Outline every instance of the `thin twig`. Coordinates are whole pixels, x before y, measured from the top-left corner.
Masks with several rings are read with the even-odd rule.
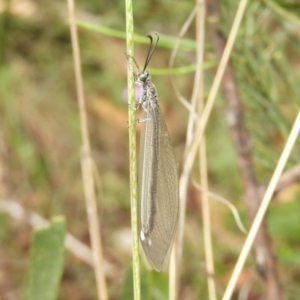
[[[71,36],[75,72],[77,95],[80,117],[80,121],[82,141],[82,149],[81,162],[83,181],[84,187],[89,228],[92,250],[98,297],[99,299],[104,300],[108,299],[107,287],[104,273],[104,269],[101,238],[99,230],[100,224],[97,209],[97,205],[93,172],[93,167],[88,130],[87,116],[83,86],[80,53],[77,30],[76,25],[74,0],[68,0],[68,4]]]
[[[271,200],[277,184],[280,178],[281,174],[293,147],[296,140],[299,134],[300,128],[300,109],[298,114],[285,146],[283,151],[281,155],[266,192],[262,201],[244,245],[226,290],[223,297],[223,300],[230,300],[235,286],[239,277],[247,257],[253,244],[254,240],[261,225],[266,212]]]
[[[134,296],[134,300],[140,300],[140,282],[139,259],[139,245],[138,222],[138,215],[137,192],[137,166],[136,143],[136,126],[129,126],[129,149],[130,171],[130,188],[131,210],[132,243],[133,255],[133,274]],[[133,31],[133,21],[132,0],[126,0],[126,27],[127,53],[129,56],[130,62],[133,63],[132,60],[134,50]],[[130,67],[130,63],[128,63],[128,69],[127,73],[128,83],[128,97],[129,101],[128,110],[128,114],[129,124],[135,124],[135,112],[131,107],[135,107],[134,84],[134,80],[132,71]]]

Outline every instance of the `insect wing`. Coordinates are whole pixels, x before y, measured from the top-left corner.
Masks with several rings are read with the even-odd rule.
[[[159,105],[155,108],[149,108],[148,112],[144,112],[144,117],[147,121],[143,122],[141,135],[139,169],[139,229],[142,246],[146,256],[152,268],[158,271],[167,271],[178,220],[179,196],[178,177],[176,163],[173,152],[168,131],[161,111]]]

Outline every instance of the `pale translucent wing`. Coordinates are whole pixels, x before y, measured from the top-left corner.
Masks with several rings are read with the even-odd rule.
[[[148,114],[144,113],[144,117],[149,119],[143,124],[141,136],[139,175],[139,223],[140,233],[148,224],[146,237],[141,239],[142,247],[151,266],[158,271],[166,271],[168,266],[177,224],[179,204],[179,196],[178,177],[176,164],[169,136],[165,122],[159,106],[154,109],[151,109]]]
[[[142,124],[140,143],[139,168],[139,176],[138,180],[139,188],[139,232],[141,233],[142,227],[146,231],[146,227],[152,230],[154,225],[152,216],[155,216],[156,199],[158,166],[159,151],[158,128],[159,124],[156,121],[155,115],[153,109],[148,113],[144,112],[142,120],[146,120]]]

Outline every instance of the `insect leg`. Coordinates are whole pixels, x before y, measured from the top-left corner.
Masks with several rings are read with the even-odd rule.
[[[131,58],[135,65],[138,71],[140,70],[138,65],[134,57],[130,55],[129,55],[126,53],[124,53],[129,63],[130,68],[133,74],[135,74],[134,69],[131,63],[130,58]]]

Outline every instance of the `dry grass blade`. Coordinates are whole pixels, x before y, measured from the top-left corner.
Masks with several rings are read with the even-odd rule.
[[[180,199],[179,220],[178,233],[174,244],[173,251],[171,258],[170,272],[169,291],[169,299],[176,299],[177,289],[177,284],[178,265],[180,261],[181,254],[183,233],[184,227],[186,195],[187,190],[188,178],[188,172],[183,172],[183,176],[182,174],[179,185],[180,195]],[[171,81],[176,94],[179,99],[190,112],[189,124],[188,127],[187,132],[186,151],[191,143],[192,138],[192,134],[194,123],[198,118],[196,112],[196,103],[198,91],[199,84],[194,85],[193,100],[190,105],[187,100],[183,97],[177,89],[171,77]],[[179,45],[181,39],[184,35],[188,29],[192,22],[199,8],[204,2],[200,0],[197,4],[180,30],[179,37],[173,50],[170,58],[169,67],[172,68]],[[199,55],[198,58],[200,57],[201,61],[198,62],[197,73],[199,73],[202,67],[202,60],[203,56]],[[199,79],[199,76],[195,78]],[[183,177],[186,180],[182,180]]]
[[[208,99],[208,100],[196,130],[196,134],[191,134],[193,125],[189,126],[187,133],[187,140],[186,144],[189,149],[188,154],[184,156],[186,157],[182,175],[180,179],[180,205],[179,228],[179,232],[178,237],[176,241],[177,253],[177,263],[179,263],[181,255],[181,248],[183,237],[183,232],[185,216],[185,206],[187,190],[187,184],[190,170],[191,170],[198,148],[203,136],[205,128],[209,118],[224,72],[227,63],[233,47],[234,42],[236,38],[239,27],[247,4],[247,0],[241,0],[237,12],[226,47],[216,74]],[[182,28],[186,30],[187,26],[184,25]],[[192,143],[192,136],[196,137]],[[191,116],[196,113],[190,113]],[[190,18],[187,20],[190,21]],[[191,106],[193,107],[193,103]]]
[[[104,300],[108,299],[107,287],[103,267],[103,262],[102,247],[99,229],[100,225],[97,209],[97,205],[93,172],[93,166],[88,132],[87,115],[85,104],[85,99],[83,89],[83,82],[82,78],[80,54],[75,15],[75,6],[73,0],[68,0],[68,4],[70,24],[71,37],[74,61],[77,94],[79,109],[82,140],[83,141],[81,161],[83,180],[86,203],[86,208],[88,215],[89,230],[91,239],[93,260],[98,294],[98,298]]]
[[[209,191],[202,187],[194,181],[193,182],[194,186],[200,191],[204,194],[205,194],[218,201],[222,203],[228,207],[231,210],[237,224],[237,225],[242,232],[246,234],[247,232],[247,231],[242,223],[241,219],[239,215],[238,211],[230,201],[216,194]]]
[[[297,117],[289,136],[284,149],[280,157],[277,165],[265,194],[262,201],[253,223],[243,247],[236,265],[224,295],[222,299],[227,300],[231,299],[233,291],[243,267],[246,259],[249,253],[255,238],[270,202],[283,170],[286,164],[288,158],[299,134],[300,128],[300,109],[297,116]]]
[[[202,207],[203,227],[203,236],[205,257],[206,273],[210,275],[207,276],[208,296],[210,300],[217,300],[216,286],[214,278],[214,262],[212,241],[211,228],[211,219],[210,214],[209,199],[207,194],[203,194],[201,200]],[[194,90],[196,92],[192,95],[198,98],[198,113],[201,117],[205,103],[204,100],[204,91],[203,68],[201,68],[201,63],[203,62],[205,39],[205,18],[206,14],[205,5],[202,5],[197,13],[196,20],[196,28],[197,54],[199,63],[197,72],[195,78],[195,85],[200,86]],[[208,181],[207,158],[206,146],[205,137],[199,148],[199,165],[200,177],[201,185],[207,189],[208,189]],[[198,94],[195,93],[199,90]]]
[[[232,26],[226,46],[219,65],[209,94],[208,99],[196,131],[195,136],[196,138],[191,145],[188,156],[187,160],[187,164],[189,169],[192,167],[199,145],[200,144],[213,106],[221,83],[222,78],[232,50],[234,42],[237,36],[238,30],[240,26],[247,4],[247,0],[241,0]]]
[[[193,108],[192,104],[189,103],[187,99],[183,96],[177,88],[175,83],[174,82],[172,72],[173,67],[177,53],[179,48],[180,42],[184,35],[186,33],[192,22],[195,17],[200,5],[203,1],[199,1],[199,2],[195,7],[182,27],[179,33],[179,35],[174,46],[172,51],[171,54],[169,62],[169,68],[171,69],[170,78],[171,83],[176,95],[177,96],[179,101],[187,108],[189,112],[193,114],[194,121],[198,121],[198,116],[195,112],[195,108]]]

